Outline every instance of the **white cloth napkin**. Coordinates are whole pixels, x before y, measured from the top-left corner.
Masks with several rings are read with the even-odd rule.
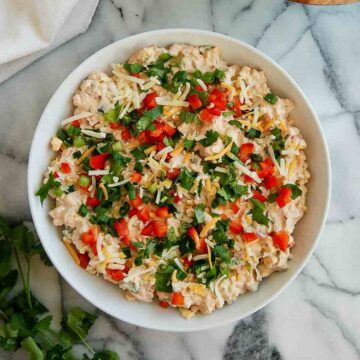
[[[93,15],[98,4],[98,0],[0,0],[0,83],[7,79],[20,70],[48,52],[86,30],[91,22]]]

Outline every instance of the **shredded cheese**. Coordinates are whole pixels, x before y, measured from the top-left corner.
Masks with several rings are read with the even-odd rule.
[[[173,156],[173,157],[179,154],[184,148],[183,144],[178,144],[174,150],[174,151],[171,152],[171,156]]]
[[[156,97],[155,99],[157,104],[159,105],[166,106],[174,106],[187,107],[189,106],[189,102],[181,100],[175,100],[165,99],[162,97]]]
[[[101,132],[97,132],[90,130],[82,129],[81,132],[86,135],[92,137],[96,138],[103,139],[106,137],[106,133]]]
[[[222,157],[230,151],[233,144],[233,141],[231,141],[220,153],[210,156],[206,157],[205,160],[208,161],[214,160],[218,159]]]
[[[145,80],[143,79],[138,78],[133,76],[127,75],[116,70],[112,70],[113,74],[117,76],[119,78],[135,83],[141,85],[145,83]]]
[[[77,265],[80,265],[80,261],[79,258],[72,245],[67,242],[64,242],[65,245],[67,249]]]
[[[109,169],[106,169],[102,170],[89,170],[88,173],[89,176],[97,176],[108,175],[109,173]]]
[[[154,151],[156,151],[156,145],[154,145],[144,150],[145,155],[146,154],[149,154]]]
[[[107,200],[108,200],[108,193],[106,188],[104,184],[102,183],[100,183],[99,188],[102,189],[104,195],[104,199]]]
[[[202,81],[204,80],[198,79],[197,80],[197,81],[200,86],[204,92],[208,92],[206,91],[208,90],[206,84]]]
[[[204,227],[200,233],[199,237],[204,237],[215,225],[220,218],[221,217],[217,217],[212,219],[211,219]]]
[[[258,183],[261,183],[261,180],[259,176],[258,176],[256,172],[253,172],[251,171],[243,165],[237,162],[235,162],[235,166],[240,170],[246,175],[252,178],[252,179]]]
[[[79,165],[81,164],[83,160],[91,154],[96,148],[95,144],[94,146],[91,147],[86,151],[82,154],[80,158],[76,160],[76,164]]]
[[[61,125],[63,126],[77,120],[78,120],[94,115],[90,112],[82,112],[84,113],[77,114],[67,118],[62,121],[61,120]]]
[[[123,181],[110,184],[108,184],[108,187],[117,187],[125,184],[131,181],[129,180],[131,179],[126,179],[128,180],[123,180]]]

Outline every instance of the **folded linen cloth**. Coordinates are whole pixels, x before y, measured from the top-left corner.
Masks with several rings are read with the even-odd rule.
[[[7,79],[17,72],[48,52],[86,30],[91,21],[99,0],[0,0],[0,83]]]

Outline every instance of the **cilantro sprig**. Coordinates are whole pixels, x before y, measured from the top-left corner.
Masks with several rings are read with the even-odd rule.
[[[119,356],[115,352],[107,351],[95,352],[86,340],[89,330],[95,321],[96,316],[85,311],[78,307],[71,309],[63,318],[61,331],[55,331],[52,327],[52,317],[45,306],[31,292],[30,276],[32,257],[39,255],[45,264],[50,266],[51,264],[35,234],[22,224],[12,227],[0,216],[0,348],[8,352],[16,351],[21,348],[25,350],[30,360],[75,360],[80,358],[74,356],[72,351],[73,345],[81,343],[86,347],[87,353],[82,356],[82,360],[119,360]],[[17,283],[20,278],[20,291]]]

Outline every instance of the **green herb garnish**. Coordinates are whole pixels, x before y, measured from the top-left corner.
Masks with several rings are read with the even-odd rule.
[[[200,143],[205,147],[207,147],[211,145],[217,141],[219,137],[219,133],[215,131],[212,130],[208,130],[205,135],[205,138],[200,140]]]
[[[278,99],[277,96],[276,96],[270,92],[264,96],[264,100],[265,100],[271,104],[275,104],[276,103]]]

